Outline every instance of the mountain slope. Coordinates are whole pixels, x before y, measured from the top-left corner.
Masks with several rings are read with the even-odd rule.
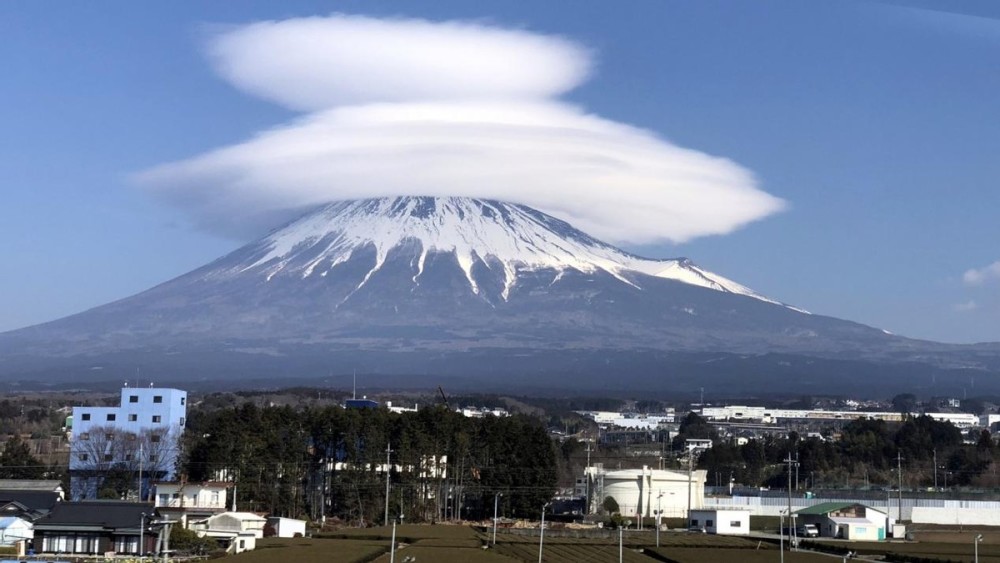
[[[476,199],[400,197],[337,202],[317,210],[201,268],[142,293],[65,319],[0,335],[0,376],[90,374],[131,374],[136,367],[171,378],[236,377],[279,375],[310,376],[353,370],[402,374],[436,373],[513,375],[538,374],[534,382],[556,382],[571,373],[575,382],[598,381],[612,361],[650,387],[669,388],[680,377],[662,378],[678,360],[714,362],[725,356],[728,374],[740,358],[772,357],[796,364],[795,358],[884,363],[916,362],[937,369],[994,369],[996,353],[970,354],[963,348],[909,340],[867,326],[799,311],[698,267],[686,259],[652,260],[635,256],[586,235],[562,221],[525,206]]]

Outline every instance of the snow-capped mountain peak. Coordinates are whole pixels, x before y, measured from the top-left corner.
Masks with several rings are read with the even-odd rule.
[[[499,296],[506,301],[521,275],[540,270],[553,270],[557,278],[568,269],[586,273],[606,272],[622,282],[641,289],[640,273],[777,303],[737,283],[697,267],[688,259],[653,260],[638,257],[589,236],[565,222],[526,206],[492,200],[452,197],[389,197],[343,201],[331,203],[273,232],[257,243],[251,257],[230,271],[241,273],[261,271],[269,281],[275,276],[323,276],[364,248],[374,249],[375,262],[358,285],[359,289],[382,268],[391,253],[413,248],[413,284],[419,284],[429,253],[452,253],[475,294],[481,290],[473,272],[474,264],[481,262],[492,270],[502,269],[503,289]]]

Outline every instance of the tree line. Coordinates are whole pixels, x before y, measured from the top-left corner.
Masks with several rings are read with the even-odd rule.
[[[713,426],[693,412],[683,420],[677,440],[679,444],[688,438],[711,438],[714,446],[700,455],[697,467],[708,470],[710,485],[717,474],[726,483],[731,477],[737,484],[782,488],[787,486],[789,465],[783,462],[790,457],[798,461],[797,472],[805,487],[896,486],[899,479],[897,469],[902,468],[903,488],[967,486],[986,488],[1000,488],[996,472],[998,450],[989,431],[985,430],[974,436],[976,443],[966,443],[961,431],[949,422],[938,421],[926,415],[908,416],[900,424],[871,419],[857,419],[843,426],[837,434],[829,430],[824,437],[803,437],[794,431],[782,436],[768,436],[751,439],[741,446],[735,439],[721,439]]]
[[[557,479],[556,452],[543,425],[536,419],[524,416],[469,418],[439,406],[399,414],[383,409],[345,409],[335,405],[299,408],[262,406],[246,403],[235,407],[190,411],[184,439],[181,472],[188,481],[224,480],[234,482],[237,508],[287,516],[334,517],[348,523],[363,525],[382,523],[387,517],[405,516],[406,521],[434,521],[492,516],[495,497],[503,514],[516,517],[536,515],[554,493]],[[386,467],[389,475],[388,504],[386,493]]]

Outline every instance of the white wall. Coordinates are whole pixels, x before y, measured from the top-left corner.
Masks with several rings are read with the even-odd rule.
[[[750,532],[749,525],[749,517],[750,513],[746,511],[722,510],[692,510],[691,515],[691,519],[698,519],[699,525],[706,528],[707,532],[722,535],[746,535]],[[711,525],[706,524],[708,520],[712,521]],[[738,525],[734,526],[735,521]]]
[[[948,507],[937,508],[929,507],[913,507],[912,512],[912,519],[913,523],[959,525],[979,525],[1000,526],[1000,511],[989,508],[970,508]]]

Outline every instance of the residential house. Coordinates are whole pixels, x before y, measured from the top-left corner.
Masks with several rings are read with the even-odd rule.
[[[813,524],[817,526],[820,536],[853,540],[873,541],[884,540],[886,535],[887,514],[883,512],[859,503],[847,502],[827,502],[808,507],[795,512],[799,525]]]
[[[212,481],[199,483],[185,482],[159,482],[155,484],[154,502],[158,512],[165,517],[179,522],[182,527],[187,528],[191,522],[205,520],[212,516],[226,511],[227,503],[227,488],[232,487],[232,483]]]
[[[70,447],[71,498],[75,500],[95,498],[109,472],[123,472],[136,477],[138,499],[147,499],[152,481],[173,479],[178,450],[179,439],[185,425],[187,393],[181,390],[164,388],[136,388],[126,387],[121,390],[120,405],[113,407],[73,407],[73,431]]]
[[[63,500],[65,496],[61,480],[23,479],[0,479],[0,493],[19,491],[50,492],[58,494],[59,500]]]
[[[13,546],[20,546],[24,542],[32,540],[34,536],[32,523],[22,518],[10,516],[0,517],[0,546],[8,547]],[[23,553],[24,549],[19,549],[19,554]]]
[[[143,552],[148,553],[155,547],[155,534],[140,531],[158,516],[152,504],[115,501],[58,502],[48,514],[34,523],[34,548],[37,553],[96,555],[112,552],[119,554],[139,554],[140,536],[143,542]]]
[[[202,537],[209,537],[215,539],[230,553],[238,553],[254,549],[256,540],[262,538],[267,519],[252,513],[242,512],[222,512],[201,521],[189,521],[189,527]]]
[[[711,534],[728,535],[749,535],[750,530],[749,523],[750,510],[738,509],[701,509],[690,511],[689,527],[702,529]]]

